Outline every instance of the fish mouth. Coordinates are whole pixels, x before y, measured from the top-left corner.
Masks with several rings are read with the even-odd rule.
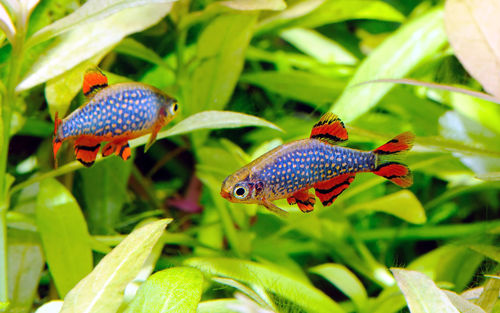
[[[224,198],[228,200],[231,200],[230,193],[224,190],[221,190],[220,195]]]

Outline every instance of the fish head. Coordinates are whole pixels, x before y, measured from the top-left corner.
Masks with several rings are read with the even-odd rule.
[[[262,200],[263,182],[256,179],[252,179],[248,169],[244,168],[243,169],[229,176],[223,181],[220,194],[224,198],[231,202],[244,203],[257,203]]]
[[[179,109],[179,105],[177,100],[175,98],[171,97],[166,94],[162,92],[162,93],[158,95],[159,97],[160,106],[159,111],[160,109],[160,115],[163,119],[164,124],[166,124],[172,120],[178,113]]]

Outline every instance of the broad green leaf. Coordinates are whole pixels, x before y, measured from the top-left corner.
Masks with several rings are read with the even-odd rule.
[[[212,300],[200,302],[196,312],[199,313],[211,313],[215,312],[220,313],[240,313],[241,311],[234,308],[240,304],[238,300],[234,299],[218,299],[216,300]]]
[[[136,57],[146,61],[152,63],[170,70],[172,69],[156,52],[149,48],[145,46],[141,43],[131,38],[124,38],[114,49],[114,51]]]
[[[37,290],[44,265],[45,264],[40,244],[33,233],[25,231],[16,231],[10,230],[8,236],[8,247],[7,251],[8,263],[8,285],[9,299],[10,303],[8,312],[26,313],[31,311],[32,306]]]
[[[77,284],[68,294],[65,298],[63,307],[60,313],[68,313],[83,312],[87,313],[102,312],[116,312],[122,303],[123,293],[126,286],[137,274],[153,248],[163,233],[164,229],[171,219],[164,219],[146,225],[140,228],[135,230],[129,235],[116,247],[102,259],[92,272]]]
[[[474,244],[468,246],[471,250],[475,251],[495,261],[500,264],[500,247],[491,245],[481,244]]]
[[[203,276],[199,270],[192,268],[174,267],[158,272],[154,274],[142,285],[137,294],[124,313],[141,312],[147,313],[186,312],[195,312],[202,293]]]
[[[115,156],[111,156],[89,168],[84,169],[79,172],[82,178],[82,192],[89,223],[89,229],[92,234],[114,234],[115,225],[118,221],[122,208],[129,198],[127,191],[127,187],[129,178],[133,164],[133,162],[123,162],[123,160]]]
[[[220,2],[220,4],[236,10],[246,11],[251,10],[282,10],[286,8],[286,4],[284,0],[254,0],[250,1],[246,0],[232,0]]]
[[[33,35],[29,40],[28,45],[33,45],[49,39],[62,33],[73,29],[77,27],[86,26],[89,24],[103,19],[128,8],[138,7],[156,3],[162,4],[172,2],[176,0],[109,0],[105,1],[95,0],[91,0],[86,2],[78,9],[71,14],[45,27]]]
[[[426,313],[430,312],[453,313],[459,313],[442,290],[437,287],[433,281],[423,274],[415,271],[405,270],[406,269],[390,268],[397,282],[405,297],[409,308],[412,313]]]
[[[500,78],[498,74],[500,70],[500,23],[497,17],[500,15],[500,4],[495,0],[446,0],[444,22],[450,43],[457,57],[470,74],[481,83],[485,90],[498,98],[500,97]]]
[[[88,68],[95,67],[100,61],[109,51],[108,49],[83,62],[61,75],[47,81],[45,88],[45,95],[51,117],[54,117],[57,111],[59,115],[59,118],[63,118],[70,106],[72,100],[78,93],[82,87],[84,75],[85,72]]]
[[[249,285],[259,286],[264,289],[288,300],[298,305],[308,312],[345,312],[342,308],[330,298],[310,284],[306,283],[291,276],[285,272],[280,272],[276,268],[257,263],[239,259],[208,257],[204,258],[199,257],[186,260],[185,264],[199,269],[203,272],[209,275],[227,277],[243,282]]]
[[[15,35],[16,31],[15,27],[11,19],[9,14],[3,5],[0,5],[0,28],[5,34],[10,42],[13,40]]]
[[[459,112],[463,115],[481,124],[485,127],[500,134],[500,125],[496,121],[500,120],[500,105],[495,103],[476,98],[466,96],[462,94],[456,93],[451,93],[450,96],[451,97],[450,102],[454,109]]]
[[[360,281],[348,268],[341,264],[327,263],[309,269],[309,271],[322,276],[335,286],[353,301],[359,311],[363,310],[367,303],[368,298],[366,290]]]
[[[475,304],[469,301],[462,296],[450,291],[446,290],[442,290],[447,297],[448,297],[451,302],[460,312],[473,313],[486,313],[482,308]]]
[[[229,13],[217,17],[202,31],[197,44],[197,59],[199,63],[189,81],[184,84],[182,91],[183,101],[185,105],[184,109],[186,113],[191,114],[201,110],[214,109],[218,110],[224,108],[231,96],[243,68],[245,52],[251,38],[257,17],[257,13]]]
[[[92,270],[93,263],[90,245],[90,239],[84,217],[77,202],[70,192],[60,183],[54,179],[47,179],[40,186],[40,190],[37,197],[36,218],[36,222],[41,238],[44,252],[51,275],[54,280],[55,285],[61,298],[65,296],[80,280]]]
[[[352,214],[352,213],[365,210],[370,211],[375,211],[384,212],[395,216],[413,224],[422,224],[426,222],[425,210],[422,206],[420,202],[413,193],[407,190],[402,190],[391,194],[368,202],[352,205],[345,210],[345,214]]]
[[[203,129],[213,129],[234,128],[252,126],[266,127],[282,131],[279,127],[269,122],[257,117],[237,112],[223,111],[203,111],[205,112],[200,112],[186,118],[171,128],[170,128],[159,133],[157,138],[160,139],[167,137],[186,133]],[[134,147],[146,143],[149,137],[146,136],[130,141],[131,146]]]
[[[269,17],[260,22],[258,29],[258,34],[268,31],[272,31],[282,27],[295,27],[314,28],[324,25],[352,19],[371,19],[398,22],[404,21],[404,16],[390,5],[382,1],[364,0],[327,0],[325,1],[305,1],[297,2],[290,6],[285,10]]]
[[[63,301],[61,300],[55,300],[48,302],[43,305],[36,310],[35,313],[58,313],[60,312],[63,305]]]
[[[341,92],[345,85],[345,83],[339,79],[335,79],[303,71],[298,71],[297,70],[284,72],[278,71],[265,71],[245,74],[240,77],[240,81],[258,86],[286,97],[305,102],[315,104],[324,104],[333,101]]]
[[[292,28],[281,32],[280,36],[298,49],[311,56],[320,62],[325,64],[332,63],[336,64],[353,65],[357,63],[357,59],[346,49],[339,44],[325,36],[313,30],[301,28]]]
[[[54,40],[46,52],[42,54],[16,88],[17,91],[25,90],[42,83],[61,74],[82,62],[108,49],[122,40],[125,36],[145,29],[155,24],[170,11],[171,4],[150,4],[132,8],[125,9],[103,19],[79,26],[66,33]]]
[[[379,46],[361,63],[353,77],[349,82],[343,93],[330,110],[339,115],[344,122],[351,122],[372,108],[393,87],[375,84],[353,86],[362,82],[382,78],[401,78],[417,67],[424,60],[434,56],[446,42],[446,38],[442,23],[442,9],[437,8],[406,24],[388,38]]]

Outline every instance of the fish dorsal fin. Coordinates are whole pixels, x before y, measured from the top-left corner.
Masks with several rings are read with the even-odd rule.
[[[91,98],[96,93],[100,90],[108,86],[108,80],[106,76],[97,68],[92,68],[87,70],[84,76],[83,85],[82,89],[84,94],[87,98]]]
[[[336,144],[347,140],[348,136],[347,131],[343,123],[338,116],[330,112],[328,112],[322,116],[320,120],[315,124],[312,130],[310,138],[312,139],[316,139],[327,142],[332,144]]]

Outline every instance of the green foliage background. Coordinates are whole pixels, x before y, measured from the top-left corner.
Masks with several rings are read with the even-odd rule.
[[[482,87],[462,68],[449,45],[443,22],[442,1],[367,0],[221,1],[200,0],[110,1],[45,0],[28,2],[2,1],[0,63],[1,120],[0,128],[0,310],[12,312],[124,312],[396,312],[430,312],[500,312],[496,301],[499,293],[500,173],[500,109],[498,100],[456,92],[463,88],[478,90]],[[417,134],[416,145],[406,161],[414,173],[414,185],[406,191],[372,174],[358,175],[349,189],[329,208],[317,204],[314,213],[304,214],[280,200],[276,204],[292,213],[284,220],[254,205],[231,204],[219,196],[222,179],[256,157],[283,142],[307,137],[313,124],[326,111],[336,112],[349,128],[349,147],[370,150],[407,129]],[[160,139],[146,154],[141,150],[147,138],[132,140],[133,160],[125,162],[115,157],[99,159],[91,169],[82,168],[74,159],[69,143],[60,151],[59,168],[54,169],[51,146],[54,113],[67,114],[86,101],[80,91],[84,69],[99,64],[112,83],[130,80],[149,83],[178,98],[182,113],[158,135]],[[409,80],[362,83],[385,78]]]

